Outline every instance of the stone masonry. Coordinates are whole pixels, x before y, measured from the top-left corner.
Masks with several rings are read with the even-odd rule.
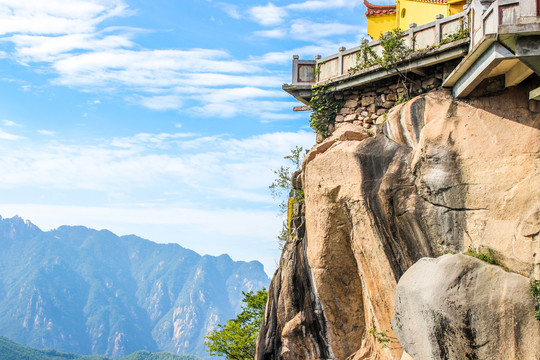
[[[334,124],[330,124],[329,129],[331,133],[345,123],[351,123],[362,126],[367,130],[377,132],[377,124],[381,124],[385,118],[385,114],[393,107],[399,103],[422,93],[428,92],[441,86],[443,80],[456,65],[454,62],[449,62],[442,65],[436,65],[429,68],[423,68],[421,74],[415,73],[407,73],[406,78],[413,80],[408,83],[404,83],[400,77],[394,76],[375,83],[370,83],[365,86],[361,86],[341,92],[334,92],[334,99],[342,104],[339,114],[336,116]],[[318,140],[323,140],[320,136]],[[407,93],[406,85],[409,90]]]

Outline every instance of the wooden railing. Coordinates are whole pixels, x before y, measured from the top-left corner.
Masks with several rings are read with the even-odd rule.
[[[539,0],[494,0],[488,8],[489,2],[474,0],[463,12],[444,18],[440,14],[435,21],[421,26],[410,24],[410,28],[402,33],[402,38],[413,52],[439,45],[444,38],[456,33],[463,28],[469,28],[471,41],[470,50],[481,42],[485,35],[497,34],[499,25],[516,24],[528,17],[535,17],[540,10]],[[364,46],[359,46],[351,49],[340,48],[338,53],[323,58],[316,56],[315,60],[299,60],[297,55],[293,58],[292,85],[306,85],[330,81],[348,73],[359,64]],[[367,43],[376,54],[381,55],[383,50],[378,40]]]

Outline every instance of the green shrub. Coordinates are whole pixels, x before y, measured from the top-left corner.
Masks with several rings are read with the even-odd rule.
[[[380,343],[382,348],[385,349],[389,347],[387,346],[391,343],[397,343],[398,341],[397,339],[388,335],[388,330],[380,331],[376,328],[374,327],[368,331],[368,333],[375,336],[376,340]]]
[[[508,271],[510,270],[501,262],[495,256],[491,249],[488,249],[486,253],[480,253],[474,250],[470,247],[469,247],[467,251],[463,254],[471,256],[488,263],[493,265],[500,266],[503,270]]]
[[[540,280],[531,280],[530,287],[530,292],[534,302],[535,307],[535,311],[534,315],[536,319],[540,321]]]

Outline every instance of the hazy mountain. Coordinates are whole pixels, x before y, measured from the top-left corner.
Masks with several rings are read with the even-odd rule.
[[[83,354],[97,354],[115,357],[124,356],[138,350],[163,351],[206,357],[203,342],[204,335],[218,323],[234,316],[240,310],[242,291],[258,289],[268,284],[269,280],[259,262],[234,262],[227,254],[217,257],[200,255],[176,244],[157,244],[132,235],[119,237],[106,230],[99,231],[80,226],[63,226],[55,230],[44,232],[30,222],[17,217],[6,219],[0,218],[0,334],[29,346]]]
[[[97,355],[82,355],[71,353],[65,353],[52,350],[42,350],[22,345],[11,340],[5,337],[0,336],[0,360],[85,360],[110,360],[110,358]],[[178,355],[165,352],[157,353],[153,353],[145,351],[139,351],[118,360],[197,360],[201,359],[192,355]]]

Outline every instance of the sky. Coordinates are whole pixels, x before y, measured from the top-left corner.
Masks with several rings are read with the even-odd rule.
[[[120,235],[134,234],[159,243],[177,243],[202,254],[219,255],[227,252],[234,260],[260,260],[270,276],[277,266],[280,253],[276,239],[282,220],[278,213],[278,202],[271,197],[268,187],[275,177],[273,170],[288,164],[283,158],[297,145],[309,150],[314,144],[315,136],[309,126],[309,113],[292,111],[293,106],[302,105],[280,89],[283,83],[291,82],[291,60],[294,53],[305,59],[334,54],[340,46],[355,47],[366,35],[365,7],[362,0],[249,1],[179,0],[0,0],[0,199],[0,214],[3,218],[19,215],[47,231],[63,225],[82,225],[98,229],[108,229]],[[392,0],[379,0],[372,3],[385,4]]]

